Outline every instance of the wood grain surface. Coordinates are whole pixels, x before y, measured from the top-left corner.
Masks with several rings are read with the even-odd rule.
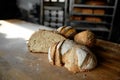
[[[94,47],[90,50],[96,55],[98,60],[98,64],[96,68],[88,72],[82,72],[74,74],[70,72],[65,68],[63,67],[53,66],[49,64],[47,54],[41,53],[37,53],[37,54],[29,52],[27,48],[27,43],[26,38],[20,36],[8,37],[10,34],[6,29],[2,29],[7,26],[5,25],[0,22],[0,24],[3,24],[0,27],[0,80],[120,80],[120,44],[113,43],[111,42],[98,39],[95,47]],[[21,32],[20,29],[16,28],[17,32],[12,31],[14,27],[12,28],[11,29],[12,33],[14,34],[18,34]],[[23,23],[25,24],[24,27],[32,25],[25,22],[23,22],[22,25],[23,27]],[[19,25],[20,27],[21,22],[19,21],[16,23],[15,21],[15,24]],[[14,24],[14,22],[14,21],[10,23]],[[3,30],[4,30],[7,32],[3,32]],[[9,24],[8,27],[11,27]],[[9,30],[10,32],[10,29]],[[30,34],[29,35],[30,37]]]

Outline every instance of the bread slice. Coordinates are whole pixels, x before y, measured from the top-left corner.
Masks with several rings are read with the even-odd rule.
[[[50,46],[48,53],[48,58],[49,62],[53,65],[62,66],[62,56],[60,52],[61,52],[60,49],[61,51],[61,46],[64,41],[65,40],[55,43],[54,44]]]
[[[62,45],[64,41],[59,41],[61,42],[58,42],[55,54],[55,65],[60,66],[62,66],[62,56],[60,52],[62,51],[60,51],[61,49],[61,45]]]
[[[48,59],[50,64],[55,65],[55,56],[57,45],[59,43],[53,43],[55,44],[51,45],[48,51]]]
[[[48,50],[49,48],[53,43],[61,41],[66,39],[66,38],[54,31],[46,30],[38,30],[40,31],[36,31],[30,38],[28,42],[28,47],[31,52],[39,52],[48,53]]]

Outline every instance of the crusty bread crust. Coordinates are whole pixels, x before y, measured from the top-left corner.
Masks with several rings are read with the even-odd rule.
[[[57,44],[56,42],[57,48],[56,46],[55,48],[53,44],[49,49],[50,49],[52,50],[48,50],[50,51],[49,54],[53,54],[54,52],[54,57],[52,56],[50,56],[54,58],[53,62],[54,61],[53,63],[55,63],[55,65],[59,66],[63,66],[65,67],[70,71],[74,73],[79,72],[87,71],[92,69],[95,68],[96,64],[97,66],[97,60],[95,56],[87,47],[83,45],[77,44],[71,40],[66,39],[66,40],[58,42]],[[52,49],[53,47],[55,49]]]
[[[96,41],[96,39],[95,34],[88,30],[85,31],[84,31],[77,33],[74,37],[74,41],[80,44],[87,45],[85,46],[91,47],[95,45]]]
[[[59,27],[57,30],[57,32],[61,34],[67,38],[73,38],[73,36],[77,33],[75,29],[70,26],[61,26],[63,27]]]
[[[74,47],[71,48],[71,49],[67,51],[68,52],[63,55],[63,60],[65,65],[63,66],[65,67],[70,71],[74,73],[79,72],[78,60],[77,55],[75,52],[76,51]]]

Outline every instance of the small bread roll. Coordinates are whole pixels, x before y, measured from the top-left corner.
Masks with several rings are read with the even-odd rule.
[[[83,31],[78,33],[74,36],[74,41],[80,44],[86,45],[86,46],[90,47],[94,46],[95,42],[96,44],[96,39],[95,34],[90,31],[91,30],[85,30],[87,31]]]
[[[61,34],[67,38],[71,38],[76,34],[76,30],[70,26],[61,26],[63,27],[59,27],[57,30],[57,32]]]

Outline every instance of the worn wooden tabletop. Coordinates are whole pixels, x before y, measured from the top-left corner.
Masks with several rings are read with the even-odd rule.
[[[34,31],[39,29],[40,28],[44,28],[48,29],[50,28],[39,26],[41,25],[37,25],[19,20],[9,20],[7,21],[0,21],[0,63],[0,80],[120,80],[120,45],[115,43],[110,42],[98,39],[95,47],[91,49],[97,57],[98,61],[98,64],[96,68],[95,69],[88,72],[82,72],[75,74],[72,73],[67,70],[66,68],[62,67],[53,66],[48,63],[47,54],[42,53],[34,54],[36,53],[31,53],[28,51],[26,43],[29,38]]]

